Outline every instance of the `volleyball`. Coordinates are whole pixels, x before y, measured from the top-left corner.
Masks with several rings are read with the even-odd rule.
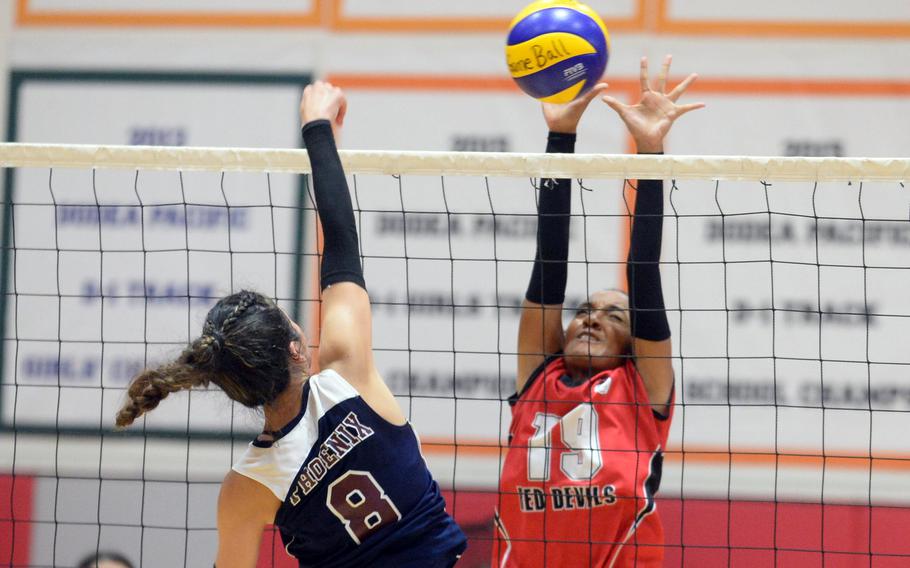
[[[604,23],[594,10],[582,3],[569,0],[538,0],[525,7],[511,22],[506,45],[506,58],[511,76],[525,93],[544,102],[557,103],[568,103],[585,93],[599,81],[605,71],[609,56],[610,42],[608,31]]]

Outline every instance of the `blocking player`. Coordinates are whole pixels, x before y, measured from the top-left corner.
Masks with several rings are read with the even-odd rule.
[[[627,265],[629,292],[606,290],[593,293],[563,329],[562,317],[567,275],[571,181],[545,180],[539,196],[536,257],[519,324],[516,394],[511,398],[510,442],[501,477],[494,546],[495,567],[662,566],[664,536],[654,502],[673,409],[673,372],[671,364],[671,336],[664,306],[659,268],[663,214],[663,189],[661,180],[639,180]],[[665,87],[671,61],[667,56],[653,89],[648,77],[647,58],[641,58],[641,100],[629,106],[609,96],[601,97],[624,121],[641,154],[662,154],[664,138],[677,118],[704,105],[676,103],[696,77],[693,73],[668,93]],[[602,82],[583,98],[567,105],[542,105],[549,131],[547,152],[573,153],[577,124],[590,102],[608,87]]]
[[[304,137],[311,161],[315,199],[325,238],[321,270],[322,320],[319,356],[320,373],[308,377],[309,357],[303,332],[275,303],[255,292],[243,291],[223,298],[209,311],[201,335],[174,362],[141,372],[130,384],[127,402],[117,416],[117,426],[125,426],[152,409],[171,392],[215,383],[232,399],[252,408],[263,408],[264,429],[226,476],[219,496],[217,568],[255,568],[265,525],[276,524],[287,550],[303,566],[336,567],[372,566],[452,567],[466,547],[466,537],[445,510],[444,501],[423,460],[415,433],[374,365],[371,342],[371,309],[360,264],[357,233],[348,188],[332,132],[342,126],[346,108],[344,93],[328,83],[318,82],[305,88],[300,109]]]

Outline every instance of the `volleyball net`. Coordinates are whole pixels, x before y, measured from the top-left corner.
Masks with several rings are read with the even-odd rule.
[[[365,277],[373,304],[376,363],[419,434],[430,467],[446,492],[449,510],[472,537],[465,565],[488,566],[494,506],[510,416],[506,400],[514,391],[518,310],[534,260],[538,179],[552,177],[573,178],[573,212],[566,307],[572,309],[597,289],[623,287],[633,193],[624,180],[664,178],[666,200],[661,274],[674,345],[677,406],[658,501],[666,529],[667,565],[836,560],[844,565],[898,565],[910,559],[910,545],[898,536],[910,520],[910,498],[904,489],[910,468],[910,353],[905,339],[910,335],[910,159],[786,158],[342,152],[357,218]],[[312,343],[318,340],[318,233],[305,151],[0,144],[5,189],[0,307],[3,329],[0,404],[0,515],[0,565],[70,566],[86,551],[115,548],[145,567],[208,565],[215,550],[215,502],[220,481],[262,420],[214,390],[174,394],[127,432],[113,433],[113,419],[130,377],[142,367],[173,356],[199,333],[205,313],[220,296],[248,287],[275,298],[301,323]],[[291,566],[273,535],[264,545],[261,566]]]

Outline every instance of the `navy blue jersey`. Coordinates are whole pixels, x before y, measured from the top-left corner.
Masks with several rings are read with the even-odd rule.
[[[416,436],[410,424],[395,426],[379,416],[339,374],[330,369],[309,378],[304,387],[302,412],[281,430],[275,442],[254,441],[232,469],[268,487],[282,502],[275,519],[287,551],[298,560],[301,567],[409,566],[432,567],[452,566],[466,546],[466,537],[445,510],[445,502],[423,459]]]

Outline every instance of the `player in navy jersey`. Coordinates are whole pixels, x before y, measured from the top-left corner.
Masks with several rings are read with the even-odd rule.
[[[616,290],[595,291],[576,311],[564,330],[562,320],[567,274],[571,180],[544,180],[538,207],[538,249],[519,323],[516,393],[510,400],[512,411],[508,451],[504,461],[497,511],[493,561],[498,568],[608,567],[658,567],[663,565],[663,535],[654,499],[660,481],[662,452],[666,445],[673,405],[673,376],[670,331],[664,307],[659,269],[663,216],[663,193],[661,180],[640,180],[637,185],[634,217],[627,266],[628,293]],[[645,57],[640,63],[641,100],[630,106],[604,95],[603,100],[619,114],[641,154],[663,153],[663,141],[677,117],[704,105],[676,103],[696,77],[694,73],[672,90],[665,89],[671,60],[668,56],[652,89]],[[608,87],[601,82],[584,98],[566,105],[542,105],[549,130],[547,152],[573,153],[577,126],[586,107]]]
[[[374,364],[371,339],[371,309],[360,265],[358,239],[349,191],[333,137],[345,118],[346,100],[340,89],[321,81],[305,88],[300,107],[303,135],[310,156],[315,199],[325,238],[321,268],[322,316],[318,374],[309,376],[309,356],[302,330],[271,300],[247,290],[221,299],[209,312],[201,334],[176,361],[138,374],[129,386],[129,399],[116,418],[121,428],[157,406],[170,392],[215,383],[232,399],[252,408],[262,407],[265,419],[263,431],[224,478],[219,499],[217,568],[256,567],[264,526],[277,525],[287,551],[304,567],[452,567],[466,547],[466,537],[445,510],[445,502],[423,459],[415,434]]]

